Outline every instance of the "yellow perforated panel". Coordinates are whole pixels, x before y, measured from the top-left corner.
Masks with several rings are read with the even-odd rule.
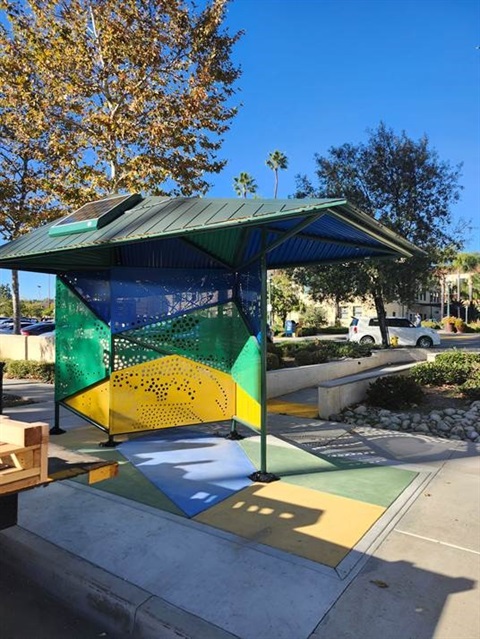
[[[167,356],[158,360],[141,364],[111,373],[110,435],[135,431],[150,430],[190,424],[230,419],[234,415],[235,397],[235,383],[230,375],[179,356]]]
[[[88,388],[65,400],[65,404],[71,407],[81,414],[87,417],[104,428],[109,428],[109,404],[110,382],[108,380]]]
[[[241,386],[237,385],[236,411],[236,415],[239,419],[256,428],[260,428],[261,414],[260,403],[243,390]]]

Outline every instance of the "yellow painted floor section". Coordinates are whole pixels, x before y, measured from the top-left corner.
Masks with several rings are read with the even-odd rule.
[[[277,481],[269,484],[255,483],[214,507],[196,516],[195,520],[248,539],[254,542],[268,545],[332,567],[336,567],[385,511],[382,507]]]
[[[267,402],[267,409],[269,412],[309,418],[318,418],[318,408],[309,404],[294,403],[275,399],[269,399]]]

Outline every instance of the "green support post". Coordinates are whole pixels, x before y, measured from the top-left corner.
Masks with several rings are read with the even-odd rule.
[[[265,231],[262,229],[262,253],[260,258],[261,266],[261,338],[260,342],[261,354],[261,412],[260,437],[261,455],[260,470],[248,477],[254,481],[264,483],[270,483],[279,479],[279,477],[273,474],[268,472],[267,467],[267,369],[267,277],[266,254],[266,242]]]
[[[56,401],[55,400],[54,413],[54,426],[49,430],[50,435],[60,435],[65,433],[66,431],[64,429],[60,428],[60,402]]]

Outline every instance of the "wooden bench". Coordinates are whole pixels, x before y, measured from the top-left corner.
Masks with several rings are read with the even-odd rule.
[[[41,484],[48,482],[48,451],[49,429],[47,424],[39,422],[29,424],[13,420],[3,415],[0,418],[0,495],[12,493]]]

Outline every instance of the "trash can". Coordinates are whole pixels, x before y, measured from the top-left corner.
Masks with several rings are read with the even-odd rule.
[[[286,337],[292,337],[292,336],[295,332],[295,322],[292,320],[286,320],[285,324],[285,328],[284,332]]]

